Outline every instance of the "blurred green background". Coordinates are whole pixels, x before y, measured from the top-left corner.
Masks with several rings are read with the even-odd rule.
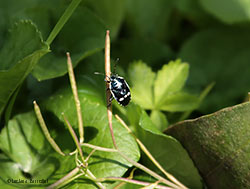
[[[103,72],[103,58],[102,50],[104,43],[105,30],[109,29],[111,33],[112,46],[111,55],[113,59],[120,59],[118,65],[125,70],[132,61],[141,60],[146,63],[155,71],[170,60],[178,58],[190,64],[190,72],[186,87],[188,91],[198,93],[210,83],[215,82],[215,86],[199,108],[198,115],[213,112],[224,107],[233,105],[244,101],[249,90],[250,73],[250,50],[249,46],[250,42],[250,2],[246,1],[226,0],[221,1],[207,0],[135,0],[98,0],[94,1],[84,0],[79,6],[51,45],[52,52],[45,55],[35,67],[32,73],[21,90],[29,94],[21,97],[22,101],[30,95],[34,98],[41,98],[54,90],[53,82],[48,79],[64,75],[66,71],[64,61],[66,51],[71,52],[75,65],[80,63],[78,70],[82,70],[81,74],[91,74],[95,71]],[[20,1],[13,0],[7,1],[1,0],[0,5],[0,47],[4,48],[9,30],[18,19],[29,19],[35,24],[45,40],[70,2],[66,0],[62,1],[41,1],[37,0],[33,1],[28,0]],[[11,64],[5,68],[2,64],[1,69],[10,68]],[[44,81],[37,84],[36,79]],[[5,57],[1,57],[3,63]],[[22,109],[26,106],[22,104]]]

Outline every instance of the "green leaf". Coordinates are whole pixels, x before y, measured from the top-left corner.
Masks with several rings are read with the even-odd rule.
[[[11,96],[17,88],[21,85],[23,81],[32,70],[36,64],[39,59],[45,54],[49,52],[48,47],[42,40],[41,35],[37,30],[37,28],[29,21],[21,21],[17,23],[12,29],[8,40],[4,46],[0,53],[0,61],[1,59],[0,68],[0,114],[1,114]]]
[[[48,21],[51,19],[52,8],[53,4],[48,2],[48,1],[38,1],[33,1],[32,3],[27,1],[27,2],[22,1],[22,4],[18,4],[18,8],[14,8],[10,9],[10,5],[6,11],[8,16],[5,15],[5,19],[7,19],[9,23],[10,24],[16,22],[21,19],[27,19],[32,20],[33,24],[34,22],[41,33],[44,40],[45,39],[46,39],[51,31],[51,22]],[[16,6],[17,1],[13,0],[9,0],[8,3]]]
[[[30,112],[28,113],[22,114],[15,116],[1,132],[0,137],[0,149],[9,157],[7,158],[2,155],[0,159],[0,164],[1,170],[4,170],[4,172],[1,171],[0,176],[4,182],[7,182],[7,179],[20,179],[28,182],[26,183],[16,183],[14,184],[11,182],[13,186],[25,186],[30,184],[30,178],[35,179],[47,179],[49,176],[54,174],[60,163],[58,155],[54,153],[45,138],[38,124],[34,112]],[[69,161],[68,164],[73,165]],[[72,160],[74,162],[73,157]]]
[[[159,104],[159,109],[162,110],[172,112],[189,111],[198,108],[200,101],[198,97],[187,93],[181,92],[171,95],[167,95],[165,98],[165,101],[161,102],[160,106]]]
[[[150,118],[154,125],[161,131],[162,131],[167,128],[167,127],[169,124],[165,114],[160,111],[156,110],[152,110],[151,115],[150,113]]]
[[[245,30],[234,28],[226,29],[214,29],[208,30],[198,33],[187,41],[182,48],[179,55],[183,60],[188,62],[192,68],[190,70],[190,74],[188,82],[189,87],[196,90],[202,90],[207,85],[212,82],[217,82],[211,94],[208,95],[201,108],[204,111],[209,112],[217,110],[222,107],[232,105],[238,102],[240,98],[244,97],[250,89],[249,84],[250,80],[249,75],[249,58],[250,60],[249,47],[250,39],[249,34],[249,30]]]
[[[249,143],[250,135],[250,115],[249,117],[250,109],[250,102],[227,108],[209,115],[198,118],[194,120],[183,121],[173,126],[166,130],[166,133],[171,135],[178,139],[187,150],[197,166],[206,183],[209,188],[250,188],[250,183],[249,170],[250,164],[250,141]]]
[[[0,154],[0,166],[1,170],[0,175],[0,186],[1,188],[16,189],[15,184],[12,184],[11,179],[15,179],[18,178],[24,180],[26,179],[22,173],[22,172],[19,168],[19,164],[14,162],[7,157],[6,155],[2,154]]]
[[[136,103],[138,104],[145,109],[152,109],[153,107],[153,84],[155,77],[155,73],[144,63],[140,61],[136,62],[132,63],[134,64],[130,64],[128,72],[130,80],[132,85],[131,88],[131,92],[132,100]]]
[[[77,79],[78,83],[78,92],[82,110],[83,122],[85,129],[85,141],[91,144],[108,148],[113,148],[113,146],[109,129],[107,115],[107,109],[101,96],[95,87],[96,83],[90,78],[82,77]],[[115,176],[122,176],[127,170],[131,165],[130,163],[125,160],[120,156],[116,153],[104,152],[96,151],[90,158],[88,167],[93,174],[98,178],[102,177]],[[55,115],[59,120],[63,120],[61,113],[63,112],[73,127],[76,128],[77,124],[76,113],[72,93],[68,87],[67,89],[63,89],[46,101],[44,106],[47,110]],[[113,126],[115,138],[119,149],[123,152],[134,161],[138,161],[139,157],[140,157],[139,150],[135,141],[131,135],[126,131],[116,119],[113,119]],[[91,149],[83,147],[83,153],[90,153]],[[84,187],[84,184],[81,186]]]
[[[211,14],[213,15],[222,21],[229,24],[237,23],[242,22],[246,22],[250,20],[250,12],[249,14],[250,8],[250,3],[249,1],[241,0],[220,0],[219,4],[217,0],[200,0],[201,4],[204,8],[206,10]]]
[[[199,174],[192,161],[189,157],[187,153],[184,149],[179,142],[172,137],[167,135],[162,134],[151,121],[147,114],[143,111],[140,117],[139,127],[137,129],[136,135],[143,143],[156,159],[162,166],[163,168],[169,172],[185,185],[190,188],[202,188],[201,178],[200,178]],[[155,168],[149,160],[144,158],[143,160],[146,164],[146,166],[151,168],[155,170]]]
[[[165,101],[168,95],[173,94],[181,90],[184,85],[186,80],[188,76],[189,68],[188,64],[184,63],[181,63],[181,60],[175,60],[177,61],[172,61],[168,64],[163,66],[161,70],[158,71],[155,82],[154,90],[155,106],[159,108],[162,102],[166,102]]]
[[[64,27],[57,37],[57,40],[52,48],[52,52],[43,58],[36,66],[32,73],[38,80],[42,80],[49,79],[61,76],[67,73],[66,56],[66,51],[70,52],[72,60],[73,66],[76,66],[80,61],[89,56],[101,50],[104,46],[105,32],[105,28],[102,22],[90,11],[88,9],[79,7],[74,13],[68,23],[66,23]]]

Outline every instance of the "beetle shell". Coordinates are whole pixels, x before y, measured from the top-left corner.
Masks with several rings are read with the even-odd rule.
[[[127,83],[124,79],[124,78],[117,75],[112,75],[110,78],[109,86],[111,93],[114,98],[120,105],[124,106],[128,105],[131,99],[131,95],[129,87]]]

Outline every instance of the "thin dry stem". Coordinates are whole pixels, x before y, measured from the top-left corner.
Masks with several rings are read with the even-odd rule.
[[[115,149],[117,149],[117,147],[114,135],[112,124],[112,106],[110,102],[111,93],[109,89],[109,84],[110,83],[106,82],[106,95],[107,109],[108,119],[109,127],[111,134],[112,139]],[[108,79],[109,78],[110,78],[111,73],[110,62],[110,41],[109,30],[106,31],[105,48],[105,73]]]
[[[75,133],[71,125],[64,114],[62,113],[64,120],[67,126],[74,141],[76,145],[78,151],[80,155],[82,162],[83,163],[85,163],[82,150],[81,147],[81,146]]]
[[[126,128],[129,133],[133,136],[140,147],[148,157],[155,165],[156,167],[162,171],[167,178],[173,182],[178,185],[182,188],[186,188],[185,189],[187,188],[181,183],[173,176],[165,171],[163,168],[152,155],[140,140],[133,134],[131,130],[121,118],[117,115],[115,115],[115,116],[122,125]]]
[[[96,150],[97,149],[93,149],[89,154],[85,160],[86,164],[87,163],[89,159],[93,154]]]
[[[118,150],[118,153],[125,159],[136,167],[142,170],[150,175],[155,178],[159,180],[163,183],[173,188],[178,189],[183,188],[179,186],[178,186],[175,184],[167,180],[161,176],[149,169],[143,165],[139,163],[136,162],[128,157],[124,154]]]
[[[133,168],[131,172],[130,171],[130,175],[126,178],[128,179],[131,179],[132,180],[134,176],[134,173],[137,168]],[[118,189],[127,183],[124,182],[122,182],[120,183],[114,187],[114,189]]]
[[[78,95],[76,82],[73,70],[72,62],[71,59],[70,54],[71,53],[67,52],[67,61],[69,77],[73,94],[76,108],[78,121],[78,126],[80,137],[80,143],[83,143],[84,139],[84,135],[83,122],[81,111],[81,107]]]
[[[155,183],[151,183],[137,180],[129,179],[130,178],[114,177],[109,177],[100,179],[102,181],[120,181],[128,183],[130,183],[143,186],[148,186],[152,184],[156,184]],[[173,188],[165,186],[159,185],[155,185],[154,188],[167,189],[171,189]]]
[[[61,150],[54,140],[51,136],[48,130],[44,120],[41,113],[40,109],[36,102],[37,101],[33,101],[34,107],[35,112],[40,125],[46,138],[56,152],[58,152],[60,155],[65,156],[65,155]]]

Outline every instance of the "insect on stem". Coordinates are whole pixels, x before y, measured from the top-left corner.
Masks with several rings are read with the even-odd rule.
[[[117,148],[118,150],[114,135],[112,124],[112,105],[110,103],[110,98],[112,94],[111,93],[109,89],[109,84],[106,80],[106,95],[107,109],[108,119],[109,127],[113,143],[113,144],[116,150]],[[106,31],[105,46],[105,75],[110,78],[111,74],[110,67],[110,41],[109,30]]]

